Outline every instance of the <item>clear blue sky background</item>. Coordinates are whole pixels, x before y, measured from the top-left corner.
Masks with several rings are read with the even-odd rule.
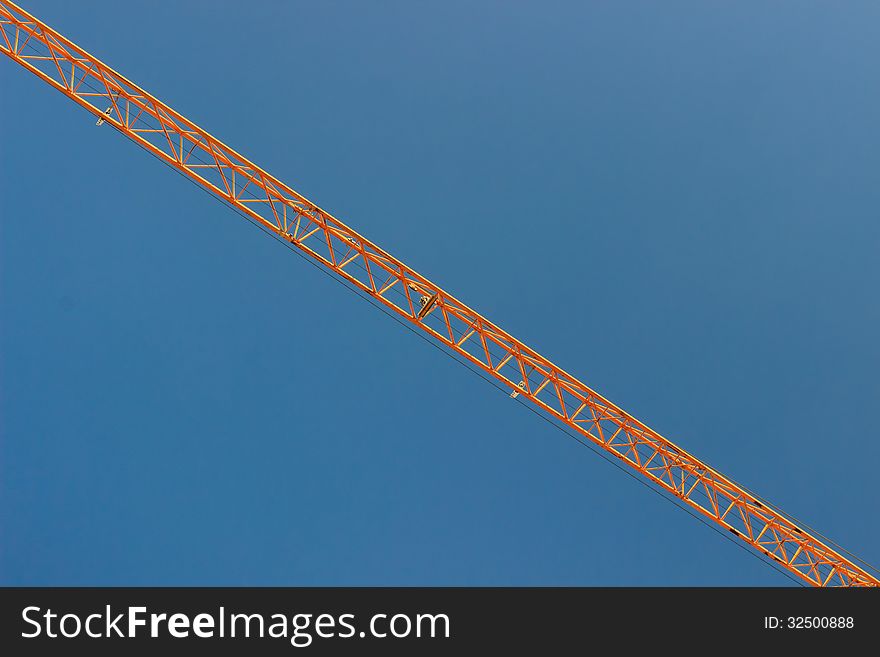
[[[688,449],[868,560],[880,560],[877,508],[880,226],[877,3],[282,2],[31,2],[26,8]],[[791,585],[790,581],[604,462],[310,267],[10,61],[0,60],[0,387],[0,584]]]

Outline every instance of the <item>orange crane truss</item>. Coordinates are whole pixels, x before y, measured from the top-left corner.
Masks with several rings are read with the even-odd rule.
[[[642,475],[789,572],[814,586],[880,586],[877,578],[787,516],[653,430],[417,272],[51,28],[8,0],[0,0],[0,51],[98,117],[97,125],[106,123],[281,238],[511,389],[511,396],[522,397]]]

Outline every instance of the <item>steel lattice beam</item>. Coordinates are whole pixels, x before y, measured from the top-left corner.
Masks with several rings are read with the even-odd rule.
[[[52,29],[11,2],[0,0],[0,51],[98,117],[98,125],[106,123],[368,295],[495,379],[586,439],[611,454],[655,484],[798,577],[815,586],[879,586],[878,579],[779,511],[665,438],[376,245]]]

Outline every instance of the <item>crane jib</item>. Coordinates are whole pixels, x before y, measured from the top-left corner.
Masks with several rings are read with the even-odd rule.
[[[613,456],[647,480],[790,573],[815,586],[880,586],[880,581],[835,546],[794,522],[791,518],[664,437],[345,224],[12,2],[0,0],[0,51],[92,113],[98,126],[109,125],[246,216],[454,353],[510,389],[512,397],[518,397]]]

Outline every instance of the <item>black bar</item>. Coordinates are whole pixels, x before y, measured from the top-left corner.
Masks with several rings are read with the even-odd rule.
[[[845,590],[728,588],[93,588],[1,588],[0,593],[0,644],[3,654],[67,654],[74,649],[90,655],[149,654],[169,655],[214,654],[361,654],[468,654],[460,651],[485,650],[543,654],[606,652],[599,648],[610,645],[619,650],[700,651],[808,646],[814,649],[824,646],[841,650],[857,646],[876,645],[880,592],[873,590]],[[129,637],[129,619],[145,623],[133,626],[135,637]],[[86,637],[86,629],[94,634],[111,635],[111,639]],[[232,614],[258,615],[245,620]]]

